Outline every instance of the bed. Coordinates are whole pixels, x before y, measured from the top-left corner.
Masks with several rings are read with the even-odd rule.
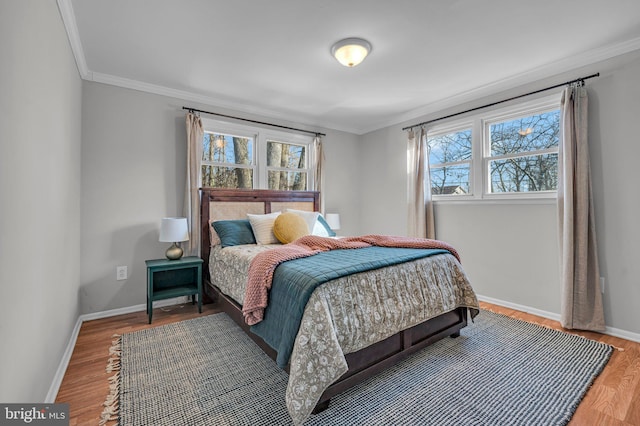
[[[474,315],[478,312],[477,300],[459,263],[451,253],[436,254],[368,272],[362,272],[331,280],[313,291],[304,311],[290,356],[283,367],[290,375],[286,398],[287,407],[295,424],[301,424],[313,412],[318,412],[328,407],[331,397],[359,383],[413,353],[445,337],[457,337],[461,328],[466,327],[468,312]],[[242,282],[251,259],[259,253],[272,248],[266,245],[243,245],[222,247],[218,236],[212,226],[213,222],[243,219],[249,214],[260,215],[289,210],[315,212],[319,211],[319,193],[312,191],[245,190],[201,188],[201,256],[206,265],[203,269],[205,300],[217,303],[258,345],[268,355],[279,363],[278,352],[259,335],[259,327],[247,325],[242,311],[243,297]],[[419,313],[403,314],[390,319],[389,315],[374,325],[377,318],[389,310],[389,306],[371,307],[380,294],[362,299],[365,307],[353,307],[344,301],[361,293],[363,282],[377,292],[394,292],[399,294],[387,294],[381,304],[392,304],[420,305]],[[421,280],[447,282],[430,293],[410,286],[416,285],[397,277],[422,275]],[[425,303],[433,294],[446,301],[441,303]],[[337,320],[347,318],[342,324]]]

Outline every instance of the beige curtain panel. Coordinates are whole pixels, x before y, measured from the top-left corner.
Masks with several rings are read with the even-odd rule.
[[[587,90],[581,85],[571,85],[564,90],[561,103],[561,142],[559,147],[558,180],[558,201],[562,286],[561,323],[564,328],[600,331],[605,329],[604,316],[600,286],[593,199],[592,194],[587,133]]]
[[[315,164],[314,171],[314,190],[320,192],[320,204],[319,209],[322,214],[325,214],[324,203],[324,197],[322,193],[324,186],[324,177],[323,173],[324,161],[324,156],[322,142],[320,135],[314,138],[313,144]]]
[[[186,116],[187,150],[187,168],[186,183],[183,214],[187,219],[189,230],[189,237],[188,246],[185,251],[189,256],[200,256],[200,214],[199,210],[200,198],[199,192],[202,154],[202,147],[204,131],[201,118],[193,113],[189,112]]]
[[[409,237],[428,238],[435,238],[435,228],[429,169],[427,149],[427,136],[425,128],[420,128],[417,132],[412,129],[408,130],[407,153],[407,203],[408,211],[407,224],[408,228],[407,232]]]

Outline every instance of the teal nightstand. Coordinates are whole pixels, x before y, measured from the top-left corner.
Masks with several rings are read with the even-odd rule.
[[[192,303],[195,303],[195,297],[197,294],[199,312],[202,313],[202,266],[203,260],[198,257],[184,257],[178,260],[158,259],[145,261],[147,268],[147,311],[149,318],[149,323],[152,323],[152,317],[153,301],[183,296],[192,296]]]

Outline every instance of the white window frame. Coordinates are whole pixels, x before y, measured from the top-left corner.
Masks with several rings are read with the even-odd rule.
[[[313,162],[313,137],[296,134],[269,131],[264,134],[264,149],[259,152],[264,155],[264,159],[259,163],[265,167],[264,175],[266,188],[268,184],[268,171],[299,172],[304,172],[307,176],[307,190],[314,189]],[[305,167],[300,169],[296,169],[268,166],[267,163],[267,145],[269,141],[274,142],[305,147]]]
[[[223,163],[211,161],[201,161],[200,168],[200,172],[198,176],[199,186],[202,186],[202,166],[208,165],[212,167],[220,166],[223,167],[244,168],[253,170],[253,185],[255,188],[256,180],[256,176],[258,171],[257,164],[256,148],[257,144],[257,135],[248,129],[231,126],[217,126],[210,129],[205,126],[205,120],[203,120],[204,133],[236,136],[251,139],[253,143],[251,164],[249,165],[232,163]]]
[[[489,192],[490,186],[490,172],[489,167],[490,161],[501,157],[491,157],[490,136],[489,131],[490,125],[494,123],[560,109],[561,92],[551,95],[509,106],[473,114],[462,119],[449,121],[441,124],[436,124],[427,128],[427,136],[429,137],[471,128],[472,132],[472,160],[470,168],[470,194],[457,195],[453,194],[439,195],[431,195],[434,202],[475,202],[479,201],[494,202],[506,201],[511,202],[555,202],[557,195],[557,191],[550,191],[493,193]],[[514,157],[535,155],[558,151],[556,149],[526,152],[512,155]]]
[[[310,190],[314,189],[315,177],[313,173],[315,161],[314,155],[313,144],[314,138],[309,135],[300,134],[274,130],[206,118],[202,118],[203,126],[205,133],[227,134],[245,137],[253,138],[254,145],[253,150],[253,165],[251,166],[233,164],[233,167],[253,168],[253,189],[268,189],[267,146],[267,141],[275,141],[295,145],[304,146],[306,150],[306,168],[302,169],[287,169],[287,171],[307,172],[307,186],[306,190]],[[198,178],[201,185],[202,172],[200,171]]]
[[[446,134],[454,133],[462,131],[471,130],[472,150],[472,155],[470,160],[444,163],[438,163],[438,165],[443,165],[450,166],[464,164],[469,164],[469,193],[463,194],[442,194],[432,195],[433,200],[440,199],[470,199],[474,198],[474,194],[477,194],[477,189],[474,184],[474,169],[476,168],[475,159],[476,151],[475,147],[473,121],[468,119],[464,120],[460,120],[435,127],[431,130],[427,130],[427,139],[430,137],[435,137]]]

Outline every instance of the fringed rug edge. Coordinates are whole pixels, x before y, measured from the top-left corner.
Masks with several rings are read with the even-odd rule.
[[[121,357],[121,350],[122,336],[118,335],[114,335],[115,339],[112,341],[112,345],[109,349],[109,357],[106,369],[107,374],[108,373],[116,372],[108,378],[110,391],[103,404],[104,408],[101,414],[99,425],[104,425],[108,422],[114,420],[118,420],[119,408],[120,377]]]

